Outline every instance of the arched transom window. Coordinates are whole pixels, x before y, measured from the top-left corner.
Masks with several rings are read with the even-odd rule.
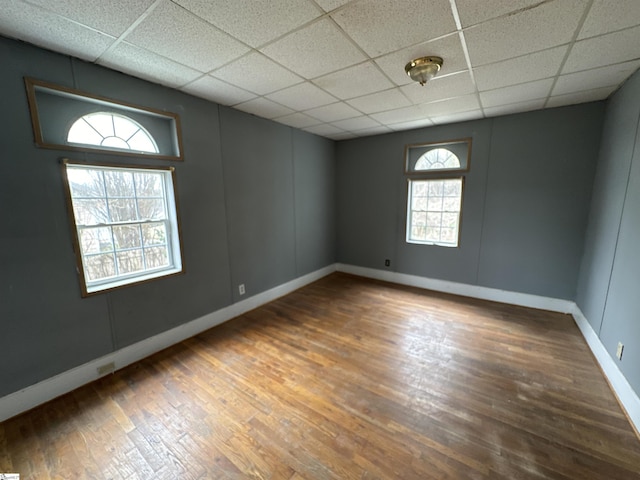
[[[109,112],[98,112],[85,115],[76,120],[68,131],[67,142],[72,143],[99,146],[103,147],[143,152],[155,153],[159,152],[156,142],[143,126],[129,117]]]
[[[443,148],[437,148],[428,151],[421,156],[417,161],[415,165],[414,170],[418,171],[439,170],[459,169],[461,166],[459,158],[454,153],[447,149]]]

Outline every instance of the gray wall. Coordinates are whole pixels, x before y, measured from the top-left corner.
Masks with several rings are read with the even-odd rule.
[[[239,300],[237,283],[246,283],[247,294],[243,299],[335,262],[335,158],[333,142],[172,90],[73,59],[0,37],[0,88],[4,113],[0,123],[0,349],[4,357],[0,365],[0,397],[123,347],[215,311]],[[176,166],[177,190],[181,219],[185,274],[82,299],[77,278],[59,161],[64,156],[80,160],[171,165]],[[171,162],[150,159],[136,160],[115,155],[61,151],[35,148],[24,84],[24,75],[134,104],[178,113],[181,117],[185,162]]]
[[[605,104],[600,102],[497,118],[358,139],[339,143],[337,148],[338,190],[338,261],[373,268],[384,269],[384,259],[391,258],[391,270],[420,276],[565,299],[574,299],[589,209],[589,204]],[[407,183],[403,173],[403,158],[405,144],[452,140],[465,137],[473,138],[470,170],[466,178],[459,248],[406,244],[405,237]]]
[[[640,259],[639,253],[640,233],[640,72],[636,72],[608,102],[606,115],[585,245],[585,253],[582,263],[578,285],[577,302],[585,316],[599,336],[602,343],[635,391],[640,393]],[[626,346],[621,362],[614,356],[619,340]]]

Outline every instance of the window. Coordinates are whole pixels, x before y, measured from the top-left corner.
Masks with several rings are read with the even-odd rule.
[[[130,284],[182,272],[178,218],[175,200],[173,167],[120,167],[74,163],[66,159],[63,167],[72,220],[75,228],[75,243],[82,288],[84,296]]]
[[[410,243],[451,247],[457,247],[459,243],[464,181],[464,175],[454,175],[450,172],[465,172],[468,168],[468,156],[470,149],[470,139],[441,144],[408,145],[405,166],[408,177],[407,222],[406,241]],[[463,156],[464,162],[458,155]]]
[[[98,112],[85,115],[75,121],[69,130],[67,141],[71,143],[100,146],[101,147],[152,153],[158,153],[158,148],[155,142],[148,132],[138,123],[128,117],[108,112]]]
[[[101,152],[122,157],[140,157],[177,161],[183,161],[180,117],[174,113],[136,105],[25,77],[25,83],[29,105],[35,142],[39,147],[69,151]]]

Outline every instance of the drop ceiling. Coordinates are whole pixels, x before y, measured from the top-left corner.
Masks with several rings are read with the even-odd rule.
[[[640,66],[640,0],[192,0],[1,0],[0,33],[179,90],[274,121],[337,140],[606,99]],[[436,55],[445,59],[441,72],[423,88],[404,73],[404,65],[413,58]]]

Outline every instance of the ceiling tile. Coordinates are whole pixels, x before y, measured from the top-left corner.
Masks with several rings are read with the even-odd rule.
[[[249,49],[244,45],[228,35],[219,31],[206,22],[171,2],[162,4],[140,23],[137,28],[126,37],[127,42],[131,43],[203,72],[207,72],[246,53]],[[168,36],[172,41],[167,41]]]
[[[595,0],[579,34],[577,39],[582,39],[619,30],[630,27],[637,26],[640,22],[640,2],[637,0]]]
[[[222,30],[254,47],[260,46],[314,19],[322,14],[312,3],[306,0],[172,0],[174,1]]]
[[[515,58],[474,68],[474,74],[479,91],[489,90],[554,76],[558,73],[569,46],[565,45]]]
[[[315,84],[339,98],[343,99],[347,99],[359,96],[388,89],[394,86],[390,80],[385,75],[381,73],[377,66],[371,62],[366,62],[319,78],[314,81]]]
[[[584,90],[590,90],[609,86],[617,87],[640,67],[640,61],[636,61],[628,62],[565,75],[560,76],[557,80],[551,95],[562,95]]]
[[[432,121],[428,118],[422,118],[422,119],[405,122],[395,123],[388,125],[392,130],[396,131],[400,131],[420,128],[432,126],[434,125]]]
[[[355,138],[356,138],[360,135],[350,132],[342,132],[337,134],[333,134],[328,138],[330,138],[337,141],[343,140],[347,140]]]
[[[138,19],[156,0],[141,0],[134,2],[127,0],[111,0],[107,3],[103,0],[28,0],[32,4],[37,5],[77,22],[113,36],[118,37]]]
[[[324,136],[338,135],[344,133],[344,131],[332,125],[326,124],[321,125],[313,126],[302,129],[304,130],[317,135]]]
[[[349,4],[331,15],[350,37],[354,39],[370,56],[374,57],[418,43],[433,39],[455,31],[456,27],[449,0],[431,0],[426,7],[424,0],[362,0]]]
[[[362,136],[379,135],[393,132],[393,130],[387,126],[377,125],[379,126],[362,129],[353,131],[359,135],[357,136]]]
[[[640,51],[637,46],[640,45],[640,27],[636,27],[630,29],[576,42],[572,48],[563,69],[562,74],[599,67],[606,65],[619,63],[640,58]]]
[[[297,112],[297,113],[290,114],[282,117],[275,118],[274,120],[280,123],[288,125],[293,127],[302,129],[303,128],[319,124],[321,122],[305,114]]]
[[[310,83],[306,82],[279,91],[268,95],[267,98],[298,111],[306,110],[336,102],[337,99]]]
[[[405,106],[411,105],[411,102],[403,95],[399,89],[395,88],[382,92],[380,92],[352,99],[346,102],[363,113],[368,114],[390,110]]]
[[[469,69],[468,68],[459,35],[455,33],[446,37],[436,40],[419,44],[381,57],[375,60],[387,76],[398,85],[405,85],[413,83],[404,70],[405,65],[414,59],[425,56],[439,56],[443,58],[443,65],[437,77],[439,77]]]
[[[415,82],[413,84],[401,87],[401,91],[415,104],[430,102],[443,99],[456,97],[475,92],[475,87],[468,71],[444,77],[436,77],[423,86]]]
[[[586,4],[583,0],[565,0],[541,3],[535,8],[512,15],[498,18],[464,31],[471,62],[474,67],[561,45],[570,42],[578,25]]]
[[[454,114],[448,115],[449,114],[430,117],[434,124],[439,125],[455,123],[476,120],[484,118],[482,110],[475,110],[471,111]]]
[[[318,5],[326,12],[329,12],[343,5],[347,4],[348,2],[352,0],[315,0]]]
[[[384,125],[428,119],[428,115],[426,112],[425,104],[420,105],[412,105],[407,107],[385,111],[386,112],[375,113],[370,116]]]
[[[546,105],[547,108],[563,106],[596,101],[605,99],[615,91],[617,88],[612,86],[579,92],[569,94],[550,97]]]
[[[305,113],[323,122],[331,122],[359,116],[361,113],[350,106],[343,102],[336,103],[308,110]]]
[[[258,52],[253,52],[213,72],[212,75],[220,79],[261,95],[264,95],[301,82],[304,80]]]
[[[533,7],[541,3],[541,0],[484,0],[480,1],[476,0],[455,0],[460,18],[462,26],[467,27],[520,10],[522,10]]]
[[[4,35],[17,38],[37,45],[86,60],[93,61],[97,58],[114,42],[115,38],[102,34],[79,25],[73,22],[44,10],[24,3],[12,1],[3,3],[0,18],[0,30]]]
[[[358,48],[328,19],[324,19],[290,34],[260,50],[274,60],[300,75],[308,79],[314,78],[364,61],[366,58]]]
[[[537,99],[531,101],[514,103],[507,105],[503,105],[495,107],[484,108],[484,112],[487,117],[492,117],[512,114],[542,109],[545,103],[546,99]]]
[[[241,110],[264,118],[271,119],[288,115],[294,113],[294,111],[284,106],[278,104],[266,98],[259,97],[234,106],[235,109]]]
[[[256,95],[252,93],[219,80],[207,75],[204,76],[185,86],[181,90],[186,92],[227,106],[233,105],[244,102],[256,97]]]
[[[110,50],[98,60],[98,64],[154,82],[173,87],[178,87],[186,84],[194,80],[199,77],[201,73],[160,56],[132,45],[122,42],[113,49]]]
[[[362,116],[348,119],[332,122],[332,125],[344,130],[351,131],[355,131],[373,128],[378,128],[381,126],[378,122],[367,116]]]
[[[548,79],[540,80],[523,84],[501,88],[479,93],[484,108],[531,100],[545,98],[549,95],[554,80],[550,78]]]
[[[454,98],[420,105],[424,110],[425,113],[430,117],[434,117],[462,112],[479,110],[480,106],[476,95],[474,94]]]

